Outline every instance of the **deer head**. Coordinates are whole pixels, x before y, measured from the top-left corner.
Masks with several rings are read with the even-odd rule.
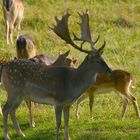
[[[98,72],[104,72],[111,71],[108,67],[104,60],[101,56],[101,55],[106,44],[105,40],[103,44],[98,50],[95,47],[95,45],[99,39],[100,36],[99,35],[95,42],[92,41],[91,34],[89,26],[89,20],[88,11],[86,10],[87,11],[82,14],[78,13],[82,21],[80,24],[81,30],[81,37],[77,37],[73,32],[75,42],[76,41],[82,41],[81,45],[79,46],[72,40],[69,32],[68,25],[68,20],[70,15],[71,14],[67,13],[63,16],[61,20],[59,20],[56,16],[55,18],[57,25],[53,25],[53,27],[50,27],[59,37],[67,43],[69,44],[76,49],[87,54],[88,54],[85,60],[89,62],[87,63],[94,63],[94,66],[96,66]],[[83,49],[83,44],[86,42],[90,43],[91,47],[91,50],[89,50]]]

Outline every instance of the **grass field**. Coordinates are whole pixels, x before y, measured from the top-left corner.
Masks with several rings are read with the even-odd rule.
[[[77,65],[81,63],[85,55],[67,45],[50,30],[47,26],[55,23],[54,16],[58,15],[60,17],[68,10],[72,15],[69,22],[70,30],[80,34],[79,26],[74,23],[79,22],[79,18],[76,12],[81,12],[87,8],[89,10],[90,22],[90,26],[92,30],[92,34],[94,39],[100,34],[101,38],[97,46],[98,48],[105,39],[107,43],[104,54],[103,56],[112,69],[121,69],[126,70],[133,74],[134,81],[133,84],[136,87],[132,91],[137,98],[139,105],[140,103],[140,33],[140,0],[25,0],[25,17],[22,25],[21,34],[31,34],[35,40],[38,54],[42,53],[54,56],[57,56],[60,51],[64,52],[70,49],[71,51],[70,56],[78,59],[78,63]],[[88,99],[82,102],[80,109],[80,119],[77,121],[75,117],[75,105],[73,105],[71,109],[69,126],[70,130],[70,136],[72,140],[140,140],[140,123],[136,116],[132,103],[129,103],[125,119],[120,121],[120,115],[122,108],[122,102],[118,95],[113,92],[101,94],[95,97],[94,109],[93,113],[94,119],[90,121],[89,116]],[[23,131],[26,135],[26,138],[22,138],[16,135],[16,134],[10,119],[9,120],[9,134],[13,140],[55,140],[55,116],[53,108],[50,106],[43,106],[35,108],[34,112],[36,124],[36,128],[32,129],[29,126],[28,111],[24,102],[17,112],[17,117]],[[15,46],[12,48],[6,45],[6,37],[2,12],[2,8],[0,6],[0,58],[14,58],[16,55],[16,51]],[[6,92],[0,89],[0,100],[1,104],[4,104],[6,99]],[[0,140],[3,140],[3,125],[2,118],[0,115]],[[62,122],[61,139],[63,139],[63,124]],[[14,41],[16,38],[16,34],[14,34]],[[2,4],[1,0],[0,4]]]

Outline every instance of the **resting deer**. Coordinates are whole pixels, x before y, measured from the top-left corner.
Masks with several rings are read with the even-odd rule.
[[[20,58],[23,59],[28,59],[33,57],[36,56],[36,49],[34,41],[32,37],[28,35],[20,35],[17,40],[16,42],[16,46],[17,58],[20,59]]]
[[[98,74],[96,79],[96,83],[88,90],[87,90],[85,94],[80,97],[77,101],[76,116],[76,118],[79,118],[79,105],[81,101],[88,97],[89,97],[89,102],[90,114],[90,118],[92,118],[92,110],[93,102],[95,94],[101,93],[103,92],[112,91],[112,90],[116,92],[121,96],[123,103],[123,107],[121,115],[122,120],[124,118],[127,106],[129,100],[131,100],[134,106],[134,108],[136,112],[138,118],[140,119],[140,113],[138,105],[136,98],[132,95],[130,89],[132,81],[132,75],[126,71],[122,70],[115,70],[110,74]]]
[[[16,29],[17,31],[17,36],[18,38],[20,27],[21,22],[23,19],[24,13],[24,9],[23,0],[3,0],[3,8],[4,18],[6,26],[6,32],[7,40],[7,44],[11,43],[10,44],[12,47],[13,43],[13,30]]]
[[[88,16],[87,11],[81,15],[82,21],[81,28],[82,26],[82,36],[80,40],[88,42],[91,44],[91,50],[87,50],[78,45],[71,39],[68,28],[68,19],[70,15],[68,13],[63,16],[61,20],[56,19],[57,25],[51,28],[58,36],[69,44],[76,49],[86,54],[88,54],[78,68],[74,68],[58,66],[47,66],[43,64],[27,60],[16,60],[2,65],[1,69],[1,80],[4,87],[8,94],[6,103],[3,108],[4,136],[5,140],[9,140],[8,131],[8,115],[10,115],[17,132],[20,135],[25,136],[21,130],[17,121],[15,113],[20,104],[23,99],[43,104],[49,104],[55,106],[56,124],[56,140],[59,140],[59,130],[61,125],[61,121],[62,111],[64,112],[64,139],[69,140],[68,126],[69,118],[69,111],[72,104],[92,85],[96,82],[96,77],[97,73],[109,73],[112,71],[105,62],[101,55],[105,46],[105,41],[101,48],[95,49],[94,43],[91,38],[91,35],[89,31],[88,22]]]

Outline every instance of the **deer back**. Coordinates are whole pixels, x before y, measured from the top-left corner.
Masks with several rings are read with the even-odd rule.
[[[56,58],[54,57],[42,54],[38,55],[37,55],[30,59],[31,60],[37,62],[42,63],[46,65],[50,65],[54,63],[56,60]]]
[[[2,83],[7,91],[9,91],[13,90],[13,86],[17,88],[15,89],[21,91],[21,96],[26,96],[24,97],[30,99],[33,101],[41,103],[45,103],[44,98],[50,98],[50,97],[59,101],[63,101],[67,98],[71,98],[70,93],[73,93],[70,89],[71,81],[72,76],[73,78],[73,73],[74,69],[67,67],[45,66],[47,65],[45,65],[40,63],[27,60],[21,60],[19,59],[5,64],[2,70],[2,74],[1,79],[2,77]],[[65,92],[66,93],[68,94],[64,96]]]
[[[132,75],[126,71],[122,70],[113,70],[112,73],[108,74],[109,73],[98,73],[96,80],[96,83],[92,86],[90,90],[87,91],[94,93],[93,92],[97,90],[101,91],[99,90],[101,89],[114,89],[118,91],[123,91],[129,88],[129,86],[131,83],[132,79]]]
[[[45,55],[43,54],[37,55],[29,60],[32,60],[33,61],[42,63],[46,65],[59,66],[66,66],[75,67],[75,64],[77,60],[73,58],[71,59],[72,58],[68,58],[69,52],[70,51],[68,51],[64,53],[59,55],[57,58],[50,56]]]

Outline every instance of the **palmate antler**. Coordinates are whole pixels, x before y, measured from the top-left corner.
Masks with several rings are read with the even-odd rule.
[[[100,36],[98,36],[95,42],[92,41],[90,28],[89,27],[89,18],[88,11],[87,9],[85,13],[84,12],[82,16],[79,12],[78,14],[80,17],[82,21],[79,25],[80,25],[81,29],[81,36],[79,39],[73,32],[74,38],[74,40],[79,41],[83,41],[82,46],[85,42],[89,42],[90,43],[93,50],[96,50],[94,46],[97,42],[99,40]]]
[[[59,20],[56,16],[55,18],[57,25],[52,27],[50,27],[57,35],[67,43],[71,45],[75,48],[85,53],[89,53],[88,54],[94,51],[94,52],[98,52],[97,51],[94,46],[97,41],[99,40],[99,35],[96,41],[94,42],[92,41],[91,34],[89,26],[89,19],[88,12],[86,9],[86,12],[82,14],[84,15],[79,14],[80,18],[82,19],[82,23],[80,24],[81,30],[81,36],[79,39],[73,32],[74,38],[74,40],[79,41],[84,41],[82,42],[80,47],[73,42],[70,36],[69,30],[68,27],[68,19],[70,15],[71,14],[67,13],[63,16],[61,20]],[[82,48],[82,46],[84,43],[85,42],[89,42],[91,45],[92,50],[86,50]],[[105,46],[105,41],[104,43],[100,49],[99,50],[103,49]]]

